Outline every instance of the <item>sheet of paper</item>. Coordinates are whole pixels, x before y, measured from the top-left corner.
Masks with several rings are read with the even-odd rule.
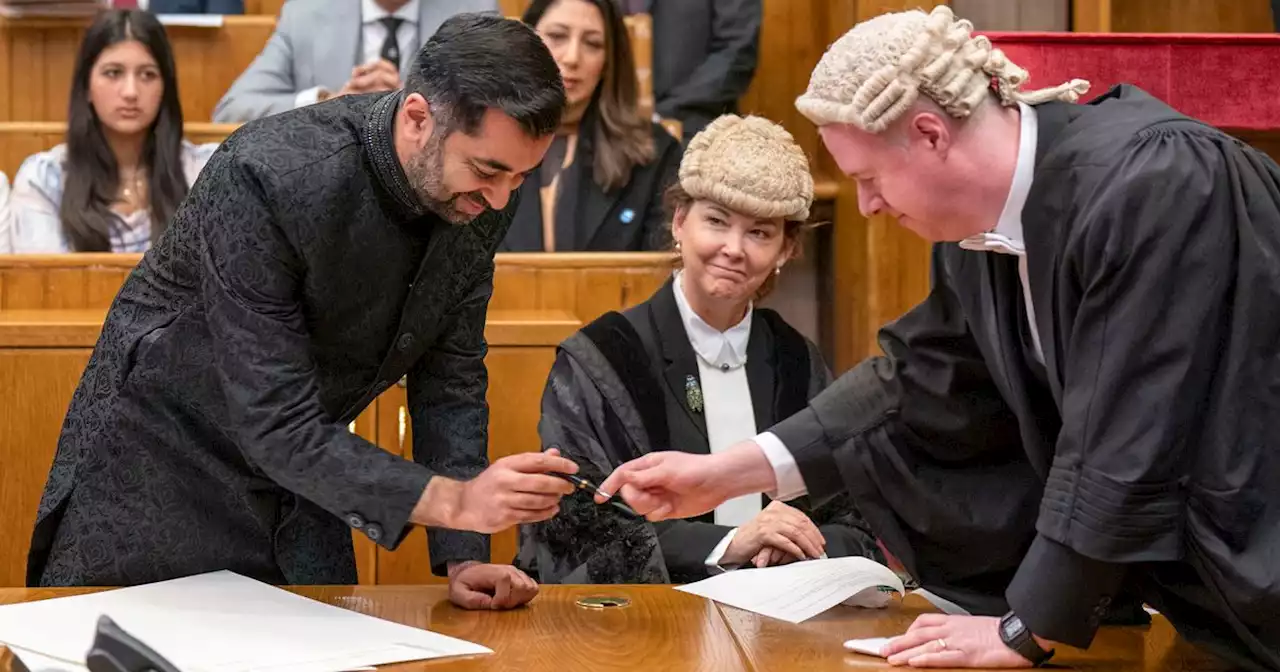
[[[492,653],[485,647],[311,600],[230,572],[224,571],[99,593],[0,607],[0,642],[60,660],[82,662],[93,640],[99,615],[107,614],[124,630],[148,645],[184,672],[339,672],[396,662]]]
[[[162,25],[173,26],[219,28],[223,25],[223,16],[218,14],[161,14],[156,16]]]
[[[32,672],[87,672],[88,668],[82,665],[54,659],[31,651],[10,647],[11,652]]]
[[[849,599],[864,589],[877,586],[888,586],[902,594],[904,587],[898,576],[888,568],[864,557],[844,557],[807,561],[759,569],[740,569],[676,588],[681,591],[701,596],[731,606],[793,623],[800,623]]]
[[[866,639],[852,639],[844,642],[844,648],[850,651],[878,657],[884,657],[881,653],[883,646],[889,642],[892,638],[868,638]]]
[[[919,588],[910,592],[920,596],[928,601],[940,611],[949,615],[971,615],[968,611],[958,605],[923,588]]]

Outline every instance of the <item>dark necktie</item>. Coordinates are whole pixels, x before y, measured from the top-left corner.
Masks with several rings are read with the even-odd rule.
[[[398,69],[400,66],[400,49],[397,38],[398,27],[405,21],[403,19],[392,16],[387,16],[379,20],[387,30],[387,34],[380,51],[380,58],[388,61]]]

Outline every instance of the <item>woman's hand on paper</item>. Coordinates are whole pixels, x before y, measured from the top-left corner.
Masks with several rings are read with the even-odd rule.
[[[780,501],[773,501],[750,521],[738,528],[721,561],[725,564],[743,564],[751,560],[757,568],[780,563],[784,557],[794,560],[819,558],[825,552],[825,539],[814,523],[802,512]],[[764,551],[770,551],[766,557]]]

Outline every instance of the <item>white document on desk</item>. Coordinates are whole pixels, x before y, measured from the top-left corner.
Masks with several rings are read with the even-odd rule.
[[[479,645],[318,602],[230,572],[222,571],[123,589],[0,607],[0,642],[67,663],[83,665],[94,638],[99,615],[107,615],[124,630],[153,649],[183,672],[343,672],[382,664],[493,652]]]
[[[873,595],[882,586],[904,593],[902,581],[892,570],[865,557],[842,557],[807,561],[759,569],[753,568],[732,571],[677,588],[681,591],[708,598],[727,605],[793,623],[800,623],[852,598],[865,590],[867,595]],[[880,606],[872,601],[868,606]]]

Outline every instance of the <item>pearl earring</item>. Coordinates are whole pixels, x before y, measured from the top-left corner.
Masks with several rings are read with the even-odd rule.
[[[782,266],[780,263],[775,269],[775,276],[780,275]]]
[[[680,252],[681,250],[681,242],[680,240],[676,240],[674,244],[676,252]]]

